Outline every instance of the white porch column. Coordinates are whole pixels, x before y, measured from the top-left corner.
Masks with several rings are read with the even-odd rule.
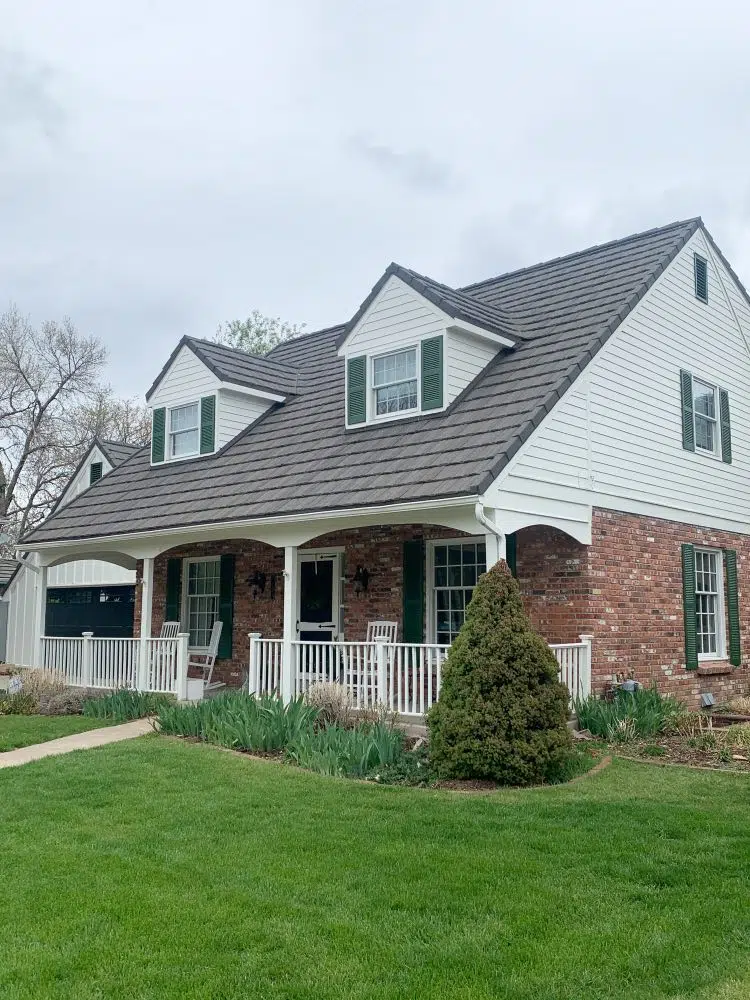
[[[47,565],[42,565],[39,569],[36,579],[35,632],[35,654],[36,664],[39,668],[44,666],[43,658],[44,652],[42,638],[45,634],[46,626],[46,609],[47,597],[48,569]]]
[[[154,557],[144,557],[143,562],[143,572],[141,584],[142,588],[141,594],[140,649],[136,686],[138,690],[146,690],[149,677],[149,645],[145,640],[151,637],[152,633],[153,590],[154,570]]]
[[[298,546],[285,546],[284,551],[283,625],[282,669],[281,674],[281,695],[284,702],[288,703],[294,695],[294,678],[293,674],[295,667],[293,659],[294,649],[292,642],[296,637],[298,577]]]

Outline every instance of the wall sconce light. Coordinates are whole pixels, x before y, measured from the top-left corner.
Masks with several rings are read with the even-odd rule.
[[[369,578],[369,572],[364,566],[358,566],[353,577],[354,590],[356,595],[358,595],[368,590]]]
[[[250,585],[252,598],[255,600],[265,592],[266,582],[266,574],[256,570],[252,576],[248,578],[248,584]]]

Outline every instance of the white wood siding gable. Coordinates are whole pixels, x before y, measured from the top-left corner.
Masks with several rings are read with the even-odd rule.
[[[59,505],[61,507],[68,503],[90,486],[90,469],[91,465],[98,462],[102,462],[102,476],[111,471],[112,467],[108,460],[98,447],[94,446],[76,475],[67,486],[61,498]]]
[[[510,531],[534,520],[523,512],[561,510],[564,503],[581,512],[596,506],[750,534],[750,308],[738,287],[701,230],[697,231],[506,468],[487,493],[487,502],[500,509],[499,519]],[[680,384],[680,369],[729,392],[733,462],[725,465],[720,458],[683,449]],[[695,298],[694,252],[708,260],[708,304]]]
[[[497,340],[483,339],[481,333],[473,334],[460,329],[460,323],[440,310],[397,276],[392,274],[347,338],[340,352],[345,358],[368,355],[368,388],[371,382],[372,358],[400,349],[419,346],[421,340],[438,336],[444,336],[444,370],[443,375],[444,407],[448,406],[497,354],[499,347]],[[368,420],[372,416],[368,391]]]
[[[446,345],[446,401],[449,405],[474,379],[498,353],[498,345],[464,332],[454,329],[447,330]]]
[[[152,409],[182,405],[193,402],[216,391],[220,383],[218,378],[201,362],[189,347],[183,345],[150,399],[149,404]]]
[[[243,431],[270,407],[269,401],[259,399],[245,393],[237,392],[221,388],[218,395],[218,402],[216,424],[216,444],[217,450],[221,448]]]

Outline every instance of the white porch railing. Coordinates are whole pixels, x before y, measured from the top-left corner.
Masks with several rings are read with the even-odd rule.
[[[292,698],[302,694],[313,684],[323,682],[341,683],[350,693],[354,707],[360,709],[382,703],[389,710],[404,715],[423,715],[439,697],[443,665],[450,647],[436,644],[294,641],[288,644],[292,662],[288,668],[285,658],[285,642],[281,639],[264,639],[257,633],[250,633],[249,691],[260,694],[289,692]],[[560,667],[560,679],[568,687],[572,698],[587,696],[591,686],[591,637],[582,635],[580,643],[555,645],[551,647]],[[285,685],[285,672],[287,668],[290,674]]]
[[[581,635],[579,643],[550,645],[559,665],[561,682],[567,686],[572,700],[589,697],[591,691],[592,635]]]
[[[187,697],[188,634],[181,634],[173,638],[97,638],[91,633],[85,633],[79,638],[62,638],[45,636],[41,637],[41,665],[43,669],[53,670],[62,675],[70,686],[108,689],[129,688],[144,691],[175,694],[180,700]]]

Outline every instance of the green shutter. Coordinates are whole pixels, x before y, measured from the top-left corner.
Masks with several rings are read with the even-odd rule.
[[[707,263],[706,259],[695,253],[694,260],[695,294],[698,299],[704,302],[708,303],[708,282]]]
[[[364,422],[366,418],[367,362],[366,356],[360,356],[347,359],[347,421],[350,425]]]
[[[510,533],[506,535],[506,562],[510,571],[514,578],[517,577],[517,537],[515,533]]]
[[[213,452],[215,447],[215,396],[211,395],[201,399],[200,414],[200,453],[205,454]]]
[[[738,667],[742,664],[741,649],[741,643],[737,570],[737,558],[735,550],[725,550],[724,557],[726,572],[727,602],[729,630],[729,658],[732,665]]]
[[[685,660],[687,669],[697,669],[698,663],[696,625],[695,565],[695,553],[693,544],[682,544],[683,597],[685,642]]]
[[[443,337],[439,336],[421,341],[421,362],[422,398],[421,402],[422,410],[428,410],[442,407],[443,403]]]
[[[719,389],[719,407],[721,438],[721,449],[722,461],[730,465],[732,461],[732,451],[729,402],[728,392],[723,389]]]
[[[90,464],[90,485],[92,485],[102,478],[103,470],[102,462],[98,462]]]
[[[181,592],[182,574],[182,560],[178,558],[171,558],[167,560],[165,621],[181,621],[181,612],[182,596]]]
[[[403,550],[403,618],[402,629],[404,642],[417,643],[423,642],[424,611],[424,583],[425,549],[423,540],[404,541]]]
[[[682,409],[682,428],[683,448],[690,451],[695,451],[694,430],[693,399],[693,382],[691,373],[681,369],[680,376],[681,397]]]
[[[235,559],[234,555],[221,555],[220,560],[219,617],[223,624],[217,657],[225,660],[232,657],[233,611],[233,600]]]
[[[164,461],[165,455],[165,437],[166,409],[162,407],[154,410],[152,416],[152,426],[151,459],[152,463],[159,463]]]

